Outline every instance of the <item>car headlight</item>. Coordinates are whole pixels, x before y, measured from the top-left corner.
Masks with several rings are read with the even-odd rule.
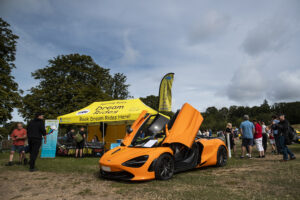
[[[147,155],[143,155],[145,156],[140,156],[127,161],[122,164],[124,166],[128,167],[139,168],[139,167],[143,166],[143,164],[147,161],[149,156]]]

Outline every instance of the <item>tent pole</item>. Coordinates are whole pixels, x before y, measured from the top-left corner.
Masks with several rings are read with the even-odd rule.
[[[87,128],[86,141],[87,141],[89,131],[89,127],[87,123]]]
[[[103,127],[102,128],[102,135],[103,141],[103,145],[104,149],[103,147],[104,151],[105,153],[105,145],[104,147],[105,143],[104,135],[105,137],[104,130],[104,122],[102,122]]]

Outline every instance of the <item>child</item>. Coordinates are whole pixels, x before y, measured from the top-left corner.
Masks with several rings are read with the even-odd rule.
[[[272,148],[272,152],[270,153],[275,154],[276,152],[276,145],[274,136],[271,129],[268,127],[267,126],[266,130],[269,136],[269,140]]]

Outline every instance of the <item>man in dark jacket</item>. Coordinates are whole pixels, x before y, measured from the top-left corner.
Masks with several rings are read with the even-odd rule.
[[[279,139],[280,146],[283,154],[283,160],[281,161],[288,161],[288,155],[290,156],[290,160],[294,160],[296,158],[289,148],[288,149],[287,145],[286,145],[289,139],[288,134],[289,126],[289,122],[285,119],[285,115],[283,114],[281,114],[279,118],[280,122],[278,124],[272,123],[274,124],[278,131]]]
[[[27,130],[28,139],[30,158],[30,162],[29,160],[30,167],[29,171],[32,172],[37,170],[35,167],[35,162],[37,157],[39,153],[39,151],[42,141],[42,137],[44,137],[44,142],[46,145],[46,133],[44,121],[43,122],[44,117],[42,114],[38,113],[37,115],[36,113],[35,119],[30,121],[28,125]]]

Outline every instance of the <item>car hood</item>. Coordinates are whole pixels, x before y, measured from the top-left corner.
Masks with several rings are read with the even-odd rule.
[[[150,148],[139,148],[129,147],[123,146],[125,147],[117,147],[107,152],[101,157],[100,162],[101,163],[105,163],[109,162],[111,164],[120,164],[131,159],[135,158],[139,156],[147,155],[149,151],[153,150]]]

